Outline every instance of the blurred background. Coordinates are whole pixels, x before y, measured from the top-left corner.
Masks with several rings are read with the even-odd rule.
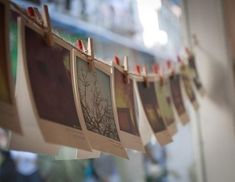
[[[152,139],[146,146],[146,155],[133,151],[128,151],[130,160],[121,159],[105,154],[98,159],[86,160],[57,161],[48,156],[29,153],[19,153],[15,151],[2,154],[0,160],[12,156],[12,167],[20,177],[21,181],[76,182],[74,181],[140,182],[145,181],[168,182],[219,182],[223,181],[230,182],[235,182],[235,132],[234,111],[235,107],[234,92],[234,43],[233,38],[235,30],[233,21],[235,17],[233,11],[235,7],[233,0],[101,0],[13,0],[23,8],[30,6],[40,6],[45,3],[49,4],[49,9],[54,32],[73,44],[78,39],[86,40],[89,36],[94,38],[95,56],[105,61],[111,61],[116,54],[122,59],[126,54],[129,58],[130,69],[134,70],[135,64],[146,64],[149,72],[153,63],[163,63],[167,60],[177,61],[177,54],[184,54],[184,46],[192,48],[196,56],[199,73],[207,94],[203,99],[198,95],[200,106],[199,112],[195,112],[187,99],[186,102],[187,110],[190,115],[191,121],[187,126],[178,125],[178,132],[174,138],[174,142],[164,147],[160,147],[156,140]],[[10,24],[11,38],[11,54],[13,62],[13,69],[16,76],[17,60],[17,34],[16,15],[12,15]],[[0,134],[0,142],[3,147],[9,134],[3,130]]]

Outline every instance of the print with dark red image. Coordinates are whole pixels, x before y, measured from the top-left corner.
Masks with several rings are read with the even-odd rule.
[[[41,118],[71,127],[81,129],[75,105],[71,80],[70,75],[70,51],[55,42],[55,44],[51,47],[46,45],[42,36],[30,28],[25,26],[25,45],[27,64],[30,82],[37,110],[40,117]]]
[[[166,130],[166,126],[162,117],[160,114],[159,109],[157,98],[156,96],[155,87],[153,82],[150,82],[148,87],[143,83],[145,82],[137,82],[137,85],[142,104],[148,120],[155,134],[156,133]]]
[[[180,116],[186,112],[185,110],[185,106],[184,106],[182,94],[180,84],[180,77],[178,74],[176,75],[171,76],[169,80],[170,80],[171,93],[172,93],[173,102],[177,111],[177,112],[179,115]]]

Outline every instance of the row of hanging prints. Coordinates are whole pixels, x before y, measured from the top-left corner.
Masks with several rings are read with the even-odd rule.
[[[196,91],[202,95],[204,91],[196,67],[194,55],[187,49],[187,60],[182,60],[179,56],[177,64],[168,61],[166,65],[168,70],[163,73],[159,65],[155,64],[151,73],[148,73],[145,66],[137,65],[135,72],[131,72],[128,67],[128,58],[126,57],[122,60],[115,56],[112,65],[108,64],[94,57],[92,38],[88,38],[88,43],[86,47],[81,40],[76,41],[76,45],[72,45],[53,33],[50,23],[47,5],[43,7],[44,12],[43,17],[37,8],[29,7],[26,12],[15,4],[4,0],[0,0],[0,127],[12,131],[9,141],[8,149],[20,150],[53,155],[60,159],[81,159],[98,157],[103,152],[126,158],[128,158],[126,149],[144,152],[144,145],[148,142],[150,137],[154,136],[159,144],[163,146],[173,142],[173,137],[177,132],[176,116],[184,126],[190,119],[185,106],[185,99],[189,100],[196,111],[199,107]],[[10,59],[8,22],[11,13],[17,14],[18,55],[16,80],[13,79]]]

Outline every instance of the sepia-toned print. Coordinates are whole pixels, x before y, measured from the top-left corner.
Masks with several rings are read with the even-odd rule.
[[[184,124],[186,124],[189,120],[189,118],[186,112],[182,95],[180,81],[180,76],[181,75],[178,74],[170,76],[169,81],[170,79],[170,84],[172,96],[173,101],[177,112],[183,123]]]
[[[196,56],[192,55],[188,58],[188,62],[190,69],[194,72],[194,76],[193,80],[194,84],[197,89],[198,90],[202,92],[204,92],[201,90],[204,90],[203,86],[199,77],[199,76],[196,64],[195,57]]]
[[[192,87],[190,79],[185,75],[182,75],[182,79],[184,84],[184,86],[186,93],[190,100],[191,101],[193,102],[196,101],[196,97]]]
[[[155,87],[153,82],[151,82],[149,83],[149,87],[147,88],[143,82],[137,82],[137,85],[144,110],[146,114],[148,120],[155,134],[156,133],[166,130],[166,126],[162,117],[159,110],[157,98],[155,92]]]
[[[159,103],[160,110],[165,121],[167,126],[169,126],[173,124],[175,122],[173,110],[172,106],[171,99],[169,91],[170,89],[169,83],[166,79],[162,85],[160,82],[157,82],[156,85],[156,92]]]
[[[195,109],[198,109],[199,106],[197,100],[196,95],[193,88],[191,76],[190,78],[190,72],[189,67],[184,66],[184,67],[181,68],[181,76],[183,83],[186,94],[188,97],[190,101],[193,105]]]
[[[10,63],[7,63],[8,59],[7,58],[7,45],[6,40],[7,42],[6,35],[7,37],[6,31],[7,31],[5,27],[7,26],[6,21],[6,13],[5,4],[1,3],[1,0],[0,2],[0,101],[5,103],[10,104],[12,103],[10,91],[9,75],[8,70],[8,65],[6,65]]]
[[[29,78],[35,102],[36,107],[40,118],[44,119],[74,128],[81,129],[80,124],[75,105],[72,86],[70,71],[70,51],[64,47],[56,43],[52,46],[46,46],[43,36],[42,36],[32,29],[26,26],[25,29],[25,49],[31,51],[26,51],[26,56]]]
[[[115,68],[114,70],[114,74],[115,82],[114,81],[115,89],[115,97],[117,110],[118,118],[120,129],[122,131],[124,131],[133,135],[139,136],[139,132],[136,117],[134,97],[133,84],[132,78],[131,80],[130,78],[129,83],[125,83],[123,78],[124,76],[122,72]]]
[[[88,130],[117,141],[120,141],[118,133],[115,122],[112,104],[111,88],[110,84],[111,84],[110,76],[98,69],[92,70],[94,71],[89,71],[88,63],[76,56],[77,67],[78,87],[81,105],[84,118],[87,129]]]

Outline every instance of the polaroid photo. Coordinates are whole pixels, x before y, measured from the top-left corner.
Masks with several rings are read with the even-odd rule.
[[[190,68],[188,66],[185,66],[181,67],[181,78],[184,90],[188,98],[192,104],[195,110],[197,111],[199,108],[199,106],[196,95],[193,88],[193,81],[190,75]]]
[[[18,66],[17,64],[16,85],[16,89],[15,93],[16,97],[16,103],[18,106],[19,118],[22,128],[23,132],[22,136],[15,133],[12,133],[9,147],[11,150],[23,151],[27,151],[35,153],[51,155],[56,155],[58,152],[61,146],[48,143],[45,142],[37,121],[35,114],[34,114],[32,106],[29,95],[29,91],[27,88],[26,76],[24,71],[23,68],[23,61],[22,57],[21,52],[18,52],[17,60]],[[17,43],[20,44],[20,42]]]
[[[177,113],[183,125],[187,124],[190,120],[190,119],[186,111],[182,94],[180,78],[180,75],[178,74],[174,74],[169,77],[171,93],[173,102]]]
[[[97,61],[93,61],[94,69],[90,71],[89,62],[87,56],[76,50],[73,50],[73,68],[74,68],[72,76],[74,80],[75,90],[76,99],[78,107],[79,115],[83,115],[83,119],[86,126],[86,134],[93,149],[113,154],[122,157],[127,158],[127,154],[122,144],[120,136],[119,124],[118,124],[115,112],[114,103],[114,98],[112,94],[112,83],[111,66]]]
[[[172,137],[173,136],[177,133],[177,127],[176,120],[175,120],[173,108],[171,95],[170,88],[169,80],[165,78],[164,79],[162,83],[159,79],[155,84],[155,88],[157,97],[158,98],[160,111],[165,122],[168,130]]]
[[[23,60],[23,69],[26,75],[26,80],[30,98],[33,108],[33,112],[46,142],[91,151],[89,143],[84,132],[85,127],[85,123],[80,119],[75,102],[75,94],[72,87],[74,87],[71,74],[72,66],[72,46],[53,34],[53,45],[51,46],[47,45],[45,39],[45,34],[42,28],[31,22],[19,18],[18,21],[19,41],[21,44],[20,49]]]
[[[159,144],[163,146],[172,142],[172,139],[170,134],[168,130],[163,117],[160,111],[158,98],[157,97],[155,89],[155,85],[156,79],[153,77],[147,77],[148,81],[148,86],[145,84],[143,76],[137,76],[139,77],[135,77],[136,85],[138,92],[138,98],[139,96],[142,103],[142,106],[149,123]]]
[[[199,76],[198,70],[196,64],[195,56],[193,55],[191,55],[188,59],[188,63],[189,67],[191,70],[191,74],[193,77],[193,82],[195,86],[199,93],[203,96],[205,95],[205,88],[203,86]]]
[[[138,89],[136,85],[136,82],[134,82],[135,98],[137,104],[137,108],[136,108],[138,112],[137,113],[137,118],[139,125],[139,130],[141,138],[142,141],[144,146],[151,142],[152,137],[155,137],[152,129],[149,123],[144,110],[142,106],[142,103],[138,93]]]
[[[145,150],[143,144],[141,140],[139,129],[139,123],[137,122],[136,111],[136,104],[134,96],[134,83],[133,79],[128,76],[129,82],[130,83],[126,83],[124,79],[125,79],[124,70],[121,66],[113,64],[112,74],[113,78],[113,82],[114,98],[115,102],[114,104],[117,112],[117,116],[120,129],[120,136],[122,137],[123,145],[126,148],[133,149],[135,150],[144,152]]]

